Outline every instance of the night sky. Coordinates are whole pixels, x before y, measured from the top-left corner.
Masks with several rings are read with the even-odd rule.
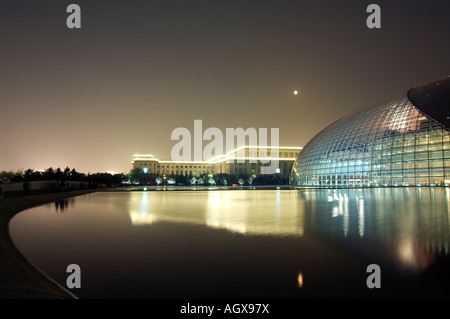
[[[40,1],[0,0],[0,170],[41,169],[69,166],[85,173],[112,171],[128,173],[133,153],[151,153],[160,159],[169,159],[172,147],[171,132],[178,127],[193,129],[194,119],[203,120],[203,129],[216,126],[224,131],[228,127],[280,128],[280,146],[303,146],[322,129],[349,112],[389,95],[450,74],[450,0],[411,1],[312,0],[308,1],[263,0],[103,1]],[[366,8],[371,2],[381,6],[381,29],[368,29]],[[81,7],[81,29],[68,29],[66,7],[74,2]]]

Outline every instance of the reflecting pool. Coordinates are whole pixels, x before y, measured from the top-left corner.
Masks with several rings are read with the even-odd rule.
[[[66,271],[67,265],[76,264],[81,267],[81,288],[70,290],[81,298],[361,298],[450,297],[450,188],[412,188],[263,190],[161,191],[102,192],[76,197],[30,209],[15,216],[9,227],[14,241],[25,257],[44,272],[64,286],[69,275]],[[369,264],[378,264],[381,270],[381,289],[368,289],[366,281],[371,274],[366,271]]]

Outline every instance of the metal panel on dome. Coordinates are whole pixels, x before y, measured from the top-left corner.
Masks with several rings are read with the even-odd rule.
[[[448,77],[411,88],[408,92],[408,97],[413,104],[426,114],[450,129],[450,75]]]

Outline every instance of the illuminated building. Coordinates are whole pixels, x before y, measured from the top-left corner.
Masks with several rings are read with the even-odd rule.
[[[294,165],[291,176],[292,185],[313,186],[379,186],[450,185],[450,75],[449,77],[420,85],[362,108],[343,117],[320,132],[305,146]]]
[[[302,148],[300,147],[242,146],[226,154],[217,156],[207,161],[182,161],[160,160],[149,154],[135,154],[132,161],[133,169],[141,169],[145,172],[160,175],[167,175],[198,176],[204,174],[254,175],[259,175],[261,166],[271,165],[269,161],[278,160],[278,169],[275,171],[282,176],[289,176],[293,164]]]

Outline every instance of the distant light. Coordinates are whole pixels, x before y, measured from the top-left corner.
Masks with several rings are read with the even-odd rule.
[[[143,171],[145,173],[149,172],[148,171],[148,168],[144,168]]]
[[[115,171],[107,171],[106,173],[114,176],[116,173]]]
[[[298,282],[298,287],[301,288],[303,287],[303,276],[302,272],[299,272],[297,280]]]
[[[298,93],[298,91],[296,89],[293,93],[295,94],[293,95],[297,95]]]
[[[276,173],[280,173],[280,168],[276,168]]]

